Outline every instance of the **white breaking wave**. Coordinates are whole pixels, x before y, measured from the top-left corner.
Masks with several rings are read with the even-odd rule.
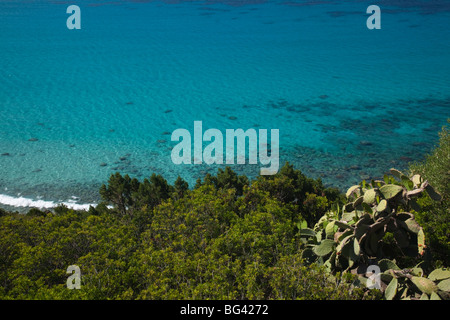
[[[0,194],[0,204],[2,204],[17,207],[30,207],[42,209],[49,209],[54,208],[62,204],[72,209],[77,210],[88,210],[90,206],[96,207],[98,204],[79,204],[74,202],[72,199],[67,202],[59,202],[40,200],[35,200],[23,197],[14,197],[6,195]]]

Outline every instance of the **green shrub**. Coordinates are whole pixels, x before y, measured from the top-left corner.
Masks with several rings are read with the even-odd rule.
[[[416,214],[416,219],[423,228],[426,236],[429,242],[429,247],[437,266],[442,265],[449,267],[450,265],[450,202],[450,137],[448,127],[443,127],[439,134],[440,138],[439,144],[430,155],[428,155],[424,161],[411,165],[410,169],[411,173],[416,173],[420,174],[432,184],[444,196],[440,204],[433,201],[428,197],[424,197],[418,200],[418,204],[422,207],[422,211]]]
[[[0,299],[380,299],[383,292],[385,298],[447,298],[448,271],[444,269],[430,270],[440,263],[448,266],[449,235],[448,130],[443,128],[440,145],[424,162],[411,167],[413,174],[408,177],[397,171],[392,171],[396,178],[385,177],[385,181],[373,181],[352,187],[346,198],[336,189],[324,187],[321,180],[309,179],[287,162],[274,176],[262,176],[252,181],[228,168],[198,180],[193,190],[180,176],[172,186],[160,174],[141,181],[115,173],[99,191],[104,202],[86,211],[77,211],[60,206],[51,213],[33,209],[26,215],[0,210]],[[364,290],[363,278],[347,272],[369,262],[382,265],[383,279],[390,289]],[[67,277],[66,270],[69,265],[78,265],[82,273],[82,290],[67,290],[65,285]],[[425,259],[429,262],[409,269],[397,270]],[[442,201],[436,202],[438,195],[428,184],[435,186],[442,196]]]

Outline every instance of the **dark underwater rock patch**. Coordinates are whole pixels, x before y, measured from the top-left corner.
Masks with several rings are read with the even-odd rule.
[[[373,145],[372,142],[365,140],[361,140],[359,144],[362,146],[371,146]]]

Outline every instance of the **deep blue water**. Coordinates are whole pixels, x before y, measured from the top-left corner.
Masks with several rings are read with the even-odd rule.
[[[196,165],[176,165],[171,162],[171,132],[178,128],[185,128],[192,132],[194,120],[202,120],[204,129],[280,129],[280,162],[289,161],[308,175],[343,189],[363,179],[379,177],[391,167],[406,168],[408,162],[422,159],[438,141],[438,132],[450,114],[450,1],[332,1],[40,1],[0,1],[0,202],[18,205],[24,204],[24,199],[89,203],[98,201],[98,188],[115,171],[143,179],[155,172],[163,175],[172,183],[179,174],[191,184],[206,172],[216,172],[218,166]],[[68,30],[66,9],[71,3],[81,7],[81,30]],[[372,3],[381,7],[381,30],[368,30],[366,9]],[[260,165],[233,165],[236,171],[253,176],[259,171]]]

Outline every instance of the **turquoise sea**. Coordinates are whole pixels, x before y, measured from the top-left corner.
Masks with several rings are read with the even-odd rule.
[[[162,174],[171,184],[179,174],[192,185],[207,172],[215,173],[218,166],[198,165],[174,165],[171,160],[171,134],[175,129],[184,128],[192,132],[194,120],[202,121],[204,129],[280,129],[280,164],[289,161],[309,176],[322,179],[327,185],[343,189],[363,179],[380,177],[391,167],[405,169],[409,162],[422,159],[438,141],[438,133],[450,115],[450,1],[387,1],[289,0],[273,1],[253,0],[165,1],[123,0],[101,1],[57,1],[0,1],[0,205],[51,207],[62,202],[77,208],[99,201],[98,188],[113,172],[118,172],[142,179],[154,173]],[[366,8],[373,3],[381,8],[381,30],[368,30]],[[78,5],[81,10],[81,30],[69,30],[66,26],[68,5]],[[236,171],[254,177],[259,171],[260,165],[233,165]]]

